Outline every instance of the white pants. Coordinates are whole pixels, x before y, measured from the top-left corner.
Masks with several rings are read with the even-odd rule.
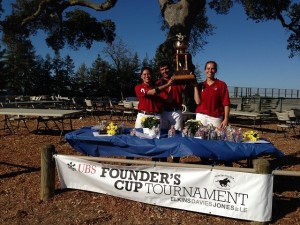
[[[223,116],[219,117],[212,117],[204,114],[198,113],[196,113],[196,120],[200,120],[203,125],[206,126],[210,124],[211,124],[215,127],[220,127],[221,124],[223,119]]]
[[[177,110],[173,111],[164,111],[161,116],[162,118],[162,123],[161,128],[164,129],[169,129],[171,125],[174,125],[176,130],[180,130],[182,129],[183,121],[182,111],[180,110]]]
[[[138,113],[137,116],[135,124],[135,128],[143,128],[142,123],[142,118],[147,117],[151,117],[155,116],[156,118],[160,119],[160,128],[162,123],[161,115],[159,114],[152,115],[148,115],[143,113]]]

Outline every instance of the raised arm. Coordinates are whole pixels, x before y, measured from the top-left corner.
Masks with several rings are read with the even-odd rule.
[[[152,89],[147,92],[147,95],[156,95],[160,93],[162,91],[171,86],[174,80],[174,79],[175,78],[171,77],[166,84],[160,86],[156,86],[156,87]]]
[[[198,84],[196,80],[191,84],[194,86],[194,100],[197,105],[201,103],[199,102],[201,102],[199,93]]]

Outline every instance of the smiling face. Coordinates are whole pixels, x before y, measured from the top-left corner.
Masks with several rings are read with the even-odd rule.
[[[206,75],[208,79],[215,79],[215,75],[217,71],[217,65],[215,63],[211,62],[210,62],[206,64],[205,71]]]
[[[168,80],[169,80],[171,76],[170,75],[170,70],[169,66],[165,65],[167,66],[164,66],[160,67],[160,73],[163,79]]]
[[[149,84],[150,84],[151,80],[151,75],[152,77],[151,71],[148,69],[144,69],[141,74],[141,79],[142,79],[144,83]]]

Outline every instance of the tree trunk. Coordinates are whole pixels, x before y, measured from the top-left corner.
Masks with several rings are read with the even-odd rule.
[[[176,40],[176,34],[180,33],[185,36],[185,41],[189,42],[192,27],[197,16],[205,8],[206,0],[182,0],[176,3],[171,3],[167,0],[159,0],[161,12],[164,19],[169,26],[169,31],[167,39],[160,47],[160,52],[166,57],[173,55],[175,51],[174,46]]]

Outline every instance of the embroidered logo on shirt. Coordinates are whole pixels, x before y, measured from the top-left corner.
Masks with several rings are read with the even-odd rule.
[[[216,92],[218,88],[216,87],[214,87],[214,89]]]
[[[145,93],[145,89],[143,87],[141,90],[142,93]]]

